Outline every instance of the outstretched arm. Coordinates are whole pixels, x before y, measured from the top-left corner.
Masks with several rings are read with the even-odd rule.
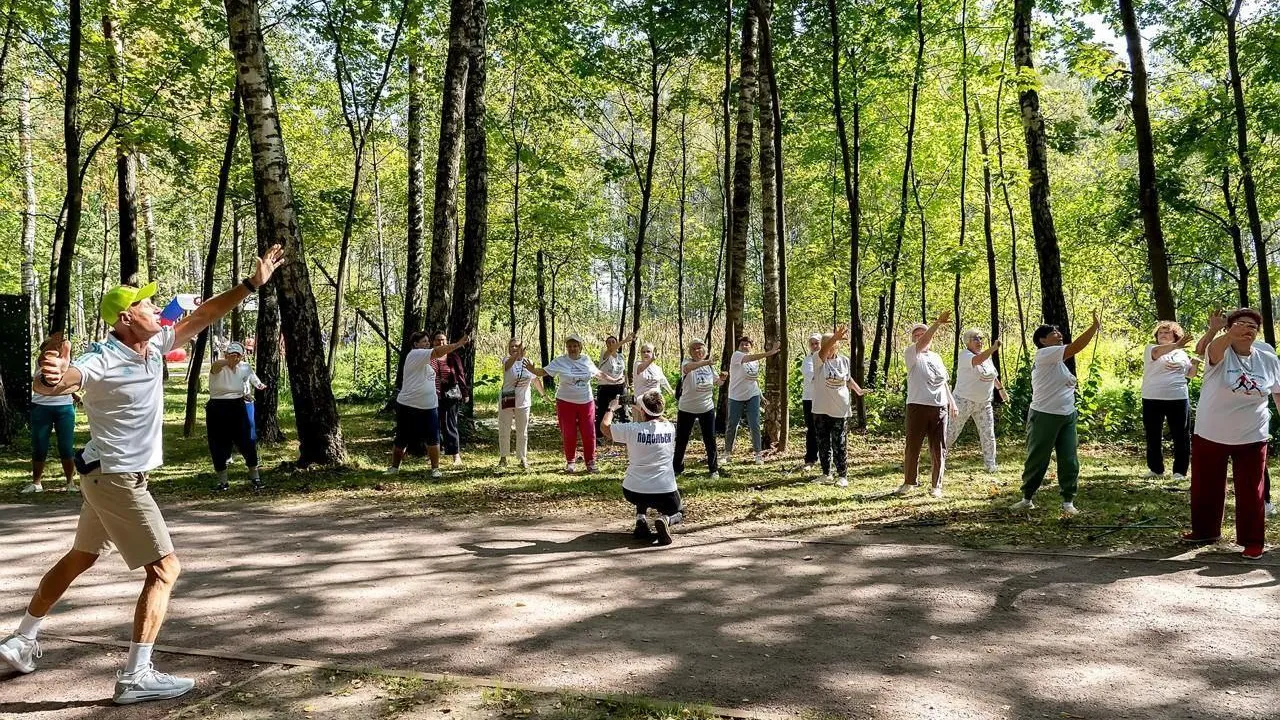
[[[1096,309],[1093,313],[1093,321],[1090,327],[1083,333],[1066,346],[1063,356],[1064,361],[1073,357],[1085,348],[1092,341],[1100,327],[1100,319]]]
[[[185,344],[214,322],[230,312],[258,288],[270,280],[275,270],[284,263],[285,255],[280,245],[274,245],[256,261],[256,267],[247,282],[253,286],[253,290],[242,283],[204,302],[188,316],[175,325],[173,346],[177,347]]]
[[[943,311],[931,325],[926,330],[919,340],[915,341],[915,347],[917,352],[924,352],[929,345],[939,329],[944,325],[949,324],[951,315],[950,311]]]
[[[743,363],[757,361],[777,354],[780,350],[780,344],[774,342],[770,349],[765,352],[745,355],[742,359]]]
[[[471,341],[469,334],[464,334],[460,339],[453,343],[438,347],[432,348],[431,353],[432,360],[434,359],[445,356],[459,349]]]
[[[971,360],[971,366],[976,367],[982,364],[992,357],[994,353],[998,350],[1001,344],[999,340],[995,340],[984,352],[974,356]]]

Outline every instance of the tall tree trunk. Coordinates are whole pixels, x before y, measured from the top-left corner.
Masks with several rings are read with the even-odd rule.
[[[978,98],[974,97],[974,110],[977,116],[983,172],[983,228],[987,260],[988,291],[991,323],[991,331],[990,340],[993,344],[1001,338],[1000,310],[997,277],[997,261],[994,242],[992,200],[992,179],[990,155],[984,121]],[[998,375],[1001,368],[999,350],[993,353],[994,363]]]
[[[375,137],[372,147],[372,184],[375,234],[374,238],[377,263],[380,307],[384,340],[382,344],[384,355],[384,387],[392,382],[391,369],[391,354],[393,347],[390,342],[391,327],[389,321],[387,278],[385,260],[384,218],[380,187],[380,161]],[[354,354],[353,371],[359,360],[358,343],[358,336],[361,318],[357,317],[355,326],[357,343]]]
[[[80,173],[80,157],[81,143],[78,106],[82,36],[82,15],[81,0],[68,0],[68,57],[64,82],[63,131],[64,135],[66,188],[64,230],[59,256],[53,306],[50,322],[51,332],[66,331],[70,307],[71,271],[80,229],[83,199],[83,188]]]
[[[240,97],[238,86],[230,101],[228,130],[215,198],[211,233],[208,251],[205,257],[201,298],[207,300],[213,296],[218,254],[225,212],[227,191],[238,138],[240,122]],[[190,437],[194,429],[196,420],[196,406],[202,373],[204,356],[212,328],[208,326],[198,334],[189,364],[183,433],[184,437]]]
[[[100,281],[100,289],[95,306],[100,307],[101,301],[107,292],[110,249],[110,235],[111,225],[108,212],[109,204],[103,197],[101,224],[103,230]],[[110,329],[100,317],[95,314],[95,341],[100,341],[105,339],[106,334]]]
[[[779,313],[777,253],[777,231],[774,195],[774,161],[772,97],[770,90],[771,79],[765,69],[763,32],[760,32],[761,70],[759,77],[758,111],[760,146],[758,157],[760,181],[760,203],[761,253],[763,282],[762,295],[762,314],[765,346],[779,341]],[[780,408],[775,400],[775,390],[784,375],[775,355],[765,360],[763,423],[763,448],[768,449],[776,446],[781,421]],[[769,20],[756,8],[761,30]]]
[[[744,9],[740,49],[740,70],[738,96],[734,170],[731,200],[731,221],[727,257],[725,307],[725,334],[721,360],[722,369],[727,370],[731,356],[736,348],[738,338],[743,335],[743,316],[745,300],[745,280],[748,224],[750,211],[753,137],[753,112],[757,88],[756,75],[756,50],[757,20],[753,7],[748,4]],[[723,425],[721,418],[726,418],[727,384],[721,386],[718,401],[717,423]]]
[[[158,258],[158,242],[152,202],[151,188],[147,185],[149,169],[147,157],[144,153],[138,152],[137,157],[140,174],[139,191],[139,202],[142,218],[143,235],[146,247],[147,277],[147,282],[155,282],[159,281]]]
[[[921,244],[920,261],[920,301],[921,323],[928,323],[927,294],[928,281],[927,268],[928,227],[925,211],[920,200],[919,191],[921,183],[912,167],[912,195],[920,225],[920,240]]]
[[[46,288],[45,309],[45,331],[52,333],[52,319],[56,296],[56,288],[58,281],[62,242],[65,234],[67,199],[64,194],[63,204],[59,212],[50,248],[48,280]]]
[[[520,222],[520,192],[523,139],[523,133],[519,130],[516,113],[520,68],[518,64],[513,71],[513,80],[509,114],[514,156],[514,179],[512,212],[513,216],[513,242],[511,268],[508,292],[509,336],[513,339],[517,337],[516,292],[521,233]]]
[[[449,319],[456,261],[454,244],[457,233],[457,188],[464,137],[463,123],[469,70],[467,26],[473,9],[473,0],[450,0],[449,46],[444,73],[434,194],[430,272],[425,323],[429,332],[437,332],[445,328]]]
[[[18,110],[19,122],[19,148],[23,177],[23,193],[24,205],[21,230],[23,257],[21,272],[23,293],[28,297],[28,325],[31,338],[36,339],[42,337],[41,308],[40,294],[35,269],[36,220],[38,208],[34,174],[32,143],[32,129],[30,111],[30,83],[25,74],[22,79]]]
[[[1003,94],[1006,82],[1005,73],[1008,57],[1008,45],[1013,33],[1011,24],[1010,31],[1006,36],[1002,57],[1000,76],[1001,80],[997,89],[995,120],[996,149],[999,179],[1009,226],[1011,255],[1010,259],[1011,273],[1015,303],[1019,325],[1019,339],[1023,355],[1028,354],[1026,320],[1020,286],[1020,276],[1018,262],[1018,241],[1017,228],[1008,179],[1004,166],[1004,152],[1002,128]]]
[[[230,284],[233,286],[242,280],[242,262],[241,253],[243,238],[244,219],[241,207],[233,202],[231,207],[232,217],[231,270]],[[238,304],[230,313],[230,337],[233,341],[244,342],[243,308]]]
[[[721,235],[717,258],[716,275],[712,290],[712,296],[705,339],[709,357],[713,330],[716,320],[721,271],[724,272],[726,299],[731,282],[729,275],[732,267],[725,267],[725,258],[729,248],[732,219],[732,183],[733,153],[730,138],[733,131],[730,110],[730,101],[732,90],[733,29],[734,25],[733,0],[725,0],[725,20],[723,38],[724,49],[723,58],[723,85],[721,99],[721,130],[723,141],[723,156],[721,160],[720,175],[722,201],[721,212]],[[725,339],[726,347],[730,341]]]
[[[120,257],[120,282],[126,284],[138,285],[137,198],[137,176],[135,159],[120,132],[116,130],[116,167],[119,247]],[[117,33],[114,20],[108,15],[102,18],[103,37],[108,45],[108,70],[110,81],[116,88],[119,98],[125,93],[121,70],[123,63],[123,43]],[[115,111],[118,119],[121,110],[118,106]]]
[[[773,402],[767,412],[776,414],[776,451],[783,452],[787,448],[789,417],[787,370],[789,359],[788,354],[786,240],[784,193],[784,165],[780,97],[774,60],[771,27],[772,7],[766,7],[763,0],[753,0],[759,18],[762,77],[767,79],[768,85],[761,88],[769,97],[767,109],[771,116],[770,131],[766,136],[762,123],[761,147],[770,146],[772,150],[772,161],[769,168],[773,172],[772,193],[773,197],[775,233],[777,332],[775,341],[779,346],[780,352],[770,359],[767,370],[772,377],[770,393]],[[766,273],[766,286],[770,282]]]
[[[1247,116],[1239,59],[1238,38],[1238,17],[1244,0],[1233,0],[1233,6],[1228,12],[1224,6],[1218,9],[1225,21],[1228,44],[1229,78],[1233,98],[1236,136],[1236,152],[1241,173],[1248,223],[1253,240],[1256,259],[1260,302],[1259,309],[1263,317],[1263,328],[1266,342],[1274,347],[1276,343],[1274,326],[1273,301],[1270,286],[1268,253],[1260,215],[1249,147]]]
[[[467,45],[468,75],[465,96],[465,148],[466,158],[465,219],[461,254],[453,289],[453,296],[448,325],[450,338],[455,339],[466,333],[474,334],[477,328],[487,246],[488,212],[488,179],[485,89],[487,68],[487,0],[473,0],[467,26]],[[468,344],[458,351],[468,378],[474,380],[475,344]],[[472,416],[473,398],[468,396],[463,412],[468,419]]]
[[[410,349],[409,338],[415,332],[423,330],[426,319],[423,304],[422,278],[424,259],[423,235],[424,227],[424,180],[422,134],[422,97],[424,81],[420,55],[421,45],[415,32],[409,52],[408,117],[407,239],[405,285],[403,291],[403,316],[400,358],[396,362],[396,389],[401,386],[403,375],[403,359]]]
[[[655,39],[651,32],[648,39],[649,53],[649,140],[644,169],[637,177],[641,194],[641,206],[638,221],[637,239],[633,249],[632,270],[632,332],[638,334],[641,323],[643,262],[651,216],[653,173],[657,152],[660,105],[662,91],[659,73],[660,59]],[[627,369],[634,367],[636,343],[628,344]]]
[[[1152,129],[1148,105],[1148,76],[1144,58],[1141,36],[1133,0],[1118,0],[1119,7],[1131,68],[1131,107],[1135,132],[1139,172],[1139,203],[1144,229],[1153,292],[1158,318],[1162,320],[1176,320],[1176,307],[1169,277],[1168,258],[1160,218]]]
[[[538,322],[538,335],[540,366],[545,366],[550,362],[551,340],[548,334],[548,310],[545,279],[545,257],[543,249],[538,249],[536,253],[536,295]],[[555,379],[548,377],[547,388],[553,387]]]
[[[1047,138],[1036,83],[1028,82],[1021,86],[1019,97],[1027,154],[1027,168],[1029,172],[1029,199],[1040,275],[1042,315],[1045,323],[1055,325],[1061,330],[1065,342],[1070,342],[1071,334],[1067,305],[1063,289],[1060,251],[1051,210],[1050,197],[1050,183],[1047,165]],[[1014,33],[1015,63],[1020,76],[1036,77],[1032,44],[1032,13],[1035,0],[1014,0]],[[1074,360],[1068,360],[1068,366],[1074,372]]]
[[[260,243],[283,246],[286,258],[272,282],[276,285],[287,350],[286,355],[298,434],[300,466],[342,464],[347,459],[338,414],[322,350],[321,329],[305,259],[305,249],[297,222],[287,158],[255,0],[224,0],[229,20],[229,42],[238,70],[238,80],[251,143],[256,201],[263,207],[258,219],[266,222],[257,229]]]
[[[847,207],[849,236],[849,311],[850,357],[853,379],[861,386],[864,382],[865,338],[860,305],[860,247],[861,219],[860,196],[860,121],[861,117],[859,59],[856,50],[853,57],[854,86],[853,117],[853,139],[851,148],[843,111],[843,98],[840,74],[842,51],[839,17],[835,0],[827,0],[828,19],[832,41],[831,79],[833,96],[833,109],[841,154],[844,193]],[[855,396],[856,427],[864,428],[866,424],[865,404],[861,396]]]
[[[255,350],[256,372],[267,388],[254,391],[255,428],[259,443],[274,444],[284,442],[286,438],[279,424],[278,414],[282,351],[281,338],[281,317],[275,283],[267,283],[257,291],[258,307],[255,328]],[[266,228],[269,223],[263,216],[265,208],[255,202],[256,228]],[[269,249],[268,241],[262,232],[257,232],[257,249],[260,256]]]
[[[960,27],[960,33],[962,56],[961,65],[962,97],[964,121],[963,125],[961,171],[959,201],[959,237],[958,246],[963,249],[967,234],[967,192],[969,145],[971,118],[969,106],[967,23],[968,0],[962,0]],[[958,364],[962,319],[961,310],[961,294],[962,272],[956,271],[954,278],[953,301],[953,317],[956,324],[953,336],[953,369]]]
[[[913,166],[914,141],[919,90],[923,74],[923,60],[926,41],[923,28],[923,11],[922,0],[916,0],[915,5],[916,54],[909,103],[909,113],[904,164],[900,188],[898,219],[896,225],[894,250],[890,266],[890,288],[885,331],[884,378],[887,383],[893,352],[893,320],[896,314],[897,304],[898,267],[904,238],[908,207],[908,195],[914,175]],[[922,295],[921,308],[924,313],[924,277],[922,269]]]
[[[684,258],[686,237],[688,167],[688,149],[689,145],[687,136],[688,112],[688,104],[682,104],[680,122],[680,148],[681,154],[678,211],[677,274],[677,299],[678,357],[683,358],[685,350],[685,265]],[[688,90],[688,76],[686,76],[685,89]]]
[[[879,368],[879,362],[883,333],[886,323],[886,298],[883,291],[878,295],[876,321],[872,347],[868,363],[869,369],[867,380],[867,387],[872,387],[876,385]]]

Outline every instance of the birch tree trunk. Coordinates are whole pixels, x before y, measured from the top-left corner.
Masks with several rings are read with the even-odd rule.
[[[36,219],[38,208],[34,176],[30,106],[30,81],[24,76],[21,82],[18,110],[19,122],[19,149],[22,166],[24,200],[21,231],[23,250],[21,274],[23,292],[28,298],[28,324],[31,339],[37,340],[42,336],[41,307],[40,295],[35,270]]]
[[[147,158],[144,153],[138,152],[137,157],[140,174],[139,191],[139,204],[141,212],[147,267],[147,282],[155,282],[159,280],[158,259],[158,242],[151,196],[147,183],[149,167]]]
[[[286,258],[272,282],[276,286],[287,349],[286,355],[298,433],[300,466],[342,464],[347,460],[337,410],[322,349],[321,330],[305,258],[305,249],[297,223],[287,158],[255,0],[224,0],[229,20],[229,43],[236,60],[244,110],[251,144],[256,201],[262,206],[258,235],[260,243],[283,246]]]
[[[412,34],[408,57],[407,222],[406,271],[403,292],[403,312],[400,357],[396,361],[395,389],[399,389],[403,378],[403,359],[409,351],[409,338],[415,332],[423,330],[425,321],[422,281],[424,258],[423,236],[424,232],[424,179],[422,133],[422,99],[424,76],[422,67],[420,39],[416,32]]]
[[[449,46],[444,73],[434,194],[430,272],[425,323],[429,332],[437,332],[445,328],[449,318],[455,270],[455,253],[454,244],[457,233],[457,188],[464,137],[463,127],[469,67],[467,27],[474,0],[450,0]]]

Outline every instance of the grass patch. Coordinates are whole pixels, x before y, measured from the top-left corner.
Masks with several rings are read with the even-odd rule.
[[[680,486],[689,506],[687,532],[780,532],[829,535],[856,529],[980,547],[1001,546],[1030,547],[1151,546],[1174,542],[1178,528],[1153,528],[1109,533],[1089,526],[1118,526],[1155,518],[1150,524],[1184,526],[1188,521],[1188,494],[1167,479],[1143,480],[1142,449],[1132,444],[1083,445],[1078,506],[1083,512],[1073,519],[1061,518],[1053,471],[1036,499],[1043,507],[1019,516],[1006,510],[1019,496],[1023,443],[1006,438],[1000,442],[1000,472],[986,474],[971,427],[949,457],[945,497],[937,501],[922,493],[902,498],[885,495],[901,482],[902,439],[895,436],[849,436],[849,489],[813,483],[799,472],[801,458],[794,450],[760,468],[745,463],[746,434],[741,435],[736,455],[718,481],[708,477],[700,441],[692,442]],[[444,464],[444,478],[432,481],[424,458],[409,458],[399,476],[381,474],[389,461],[393,419],[373,404],[343,404],[340,408],[349,461],[346,467],[297,470],[290,463],[296,456],[295,442],[260,447],[265,492],[248,491],[241,459],[231,466],[232,491],[215,495],[201,408],[192,437],[182,435],[184,389],[171,383],[166,396],[165,465],[154,473],[151,487],[162,503],[186,502],[204,506],[249,507],[308,501],[356,501],[403,515],[486,514],[504,518],[562,520],[567,524],[613,523],[626,532],[632,517],[620,489],[626,457],[602,456],[598,475],[564,475],[552,404],[536,401],[530,432],[531,471],[497,467],[495,403],[477,405],[479,416],[459,469]],[[30,472],[25,438],[0,457],[0,497],[9,502],[48,504],[79,502],[59,492],[18,495]],[[1267,540],[1280,544],[1280,526],[1272,522]],[[283,406],[282,426],[292,436],[288,406]],[[803,443],[802,429],[793,429],[793,447]],[[78,441],[88,439],[82,417]]]

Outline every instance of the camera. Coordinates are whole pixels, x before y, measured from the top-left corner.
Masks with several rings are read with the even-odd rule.
[[[630,391],[627,391],[622,394],[619,399],[620,407],[625,408],[633,406],[636,401],[636,397],[634,393]]]

